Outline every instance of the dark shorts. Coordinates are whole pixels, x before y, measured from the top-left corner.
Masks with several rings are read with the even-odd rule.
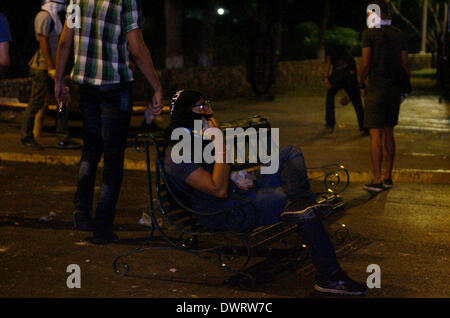
[[[364,128],[376,128],[393,127],[398,124],[398,120],[400,107],[401,93],[401,89],[394,86],[386,87],[388,86],[382,86],[368,85],[367,94],[365,101],[364,122]]]

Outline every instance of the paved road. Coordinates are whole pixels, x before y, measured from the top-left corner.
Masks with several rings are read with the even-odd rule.
[[[218,269],[215,265],[184,253],[158,249],[149,250],[142,254],[126,259],[132,267],[130,272],[138,277],[120,277],[112,272],[112,261],[116,256],[138,247],[146,235],[146,228],[136,224],[147,204],[145,182],[145,176],[140,171],[126,171],[118,209],[117,228],[121,243],[101,247],[91,245],[83,240],[89,234],[73,231],[71,217],[76,168],[72,167],[22,163],[4,163],[0,163],[0,183],[3,189],[0,196],[0,297],[237,297],[320,297],[311,290],[315,278],[309,267],[290,259],[288,265],[278,260],[278,266],[260,267],[260,271],[267,272],[268,282],[245,288],[222,284],[231,275]],[[450,209],[450,186],[436,185],[398,184],[391,190],[373,198],[361,188],[362,184],[353,184],[345,195],[347,206],[332,217],[333,221],[346,225],[351,234],[351,244],[339,252],[341,265],[356,279],[364,282],[368,275],[365,270],[369,264],[378,264],[381,269],[381,289],[373,289],[368,297],[449,297],[448,280],[450,276],[448,247],[450,242],[448,213]],[[80,264],[82,275],[82,289],[67,289],[66,284],[68,264]],[[48,222],[38,220],[52,212],[56,213],[54,219]],[[161,242],[158,235],[152,246],[158,246]],[[292,236],[285,244],[292,244],[296,238]],[[334,233],[336,226],[328,226],[330,233]]]
[[[270,279],[266,283],[246,288],[222,284],[230,275],[197,258],[163,249],[153,249],[129,259],[133,274],[141,277],[120,277],[113,273],[111,263],[116,256],[139,246],[148,231],[136,223],[147,205],[146,182],[142,167],[142,156],[129,147],[126,154],[128,168],[136,169],[126,171],[118,208],[117,229],[122,241],[118,244],[101,247],[89,245],[83,240],[88,234],[73,231],[71,216],[77,164],[81,151],[63,151],[50,148],[56,141],[48,129],[40,141],[49,148],[37,154],[22,148],[19,143],[19,114],[3,113],[0,126],[0,297],[277,297],[298,297],[319,296],[310,290],[314,279],[309,267],[301,264],[296,260],[290,260],[287,267],[269,267]],[[214,107],[219,120],[230,120],[258,114],[270,118],[273,127],[280,128],[281,145],[293,144],[302,147],[309,167],[334,162],[343,162],[355,176],[350,188],[345,194],[346,207],[331,219],[341,224],[345,224],[352,234],[350,244],[339,252],[341,264],[354,278],[364,282],[367,277],[366,269],[369,264],[378,264],[382,272],[382,287],[371,291],[369,297],[449,297],[449,236],[450,188],[448,174],[450,170],[449,154],[449,104],[441,103],[436,95],[413,96],[402,105],[400,124],[396,129],[398,148],[396,167],[397,180],[393,189],[374,197],[363,191],[361,182],[369,178],[370,163],[368,155],[368,138],[359,136],[352,106],[337,106],[336,113],[338,125],[333,135],[323,135],[324,107],[323,91],[314,92],[301,90],[278,96],[275,101],[233,100],[215,102]],[[79,264],[82,271],[82,289],[66,288],[66,267],[70,264]],[[54,219],[48,222],[38,221],[43,217],[47,217],[53,211]],[[79,122],[73,122],[72,129],[75,134],[79,133]],[[136,117],[133,121],[134,133],[142,118]],[[167,118],[161,117],[159,124],[165,126]],[[329,226],[330,233],[334,232],[334,226]],[[50,119],[47,123],[51,127],[54,122]]]

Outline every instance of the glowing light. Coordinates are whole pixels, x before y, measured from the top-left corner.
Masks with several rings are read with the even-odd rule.
[[[217,11],[217,12],[219,15],[223,15],[225,12],[226,11],[222,8],[219,8]]]

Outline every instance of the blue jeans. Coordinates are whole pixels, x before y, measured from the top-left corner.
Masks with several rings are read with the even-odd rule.
[[[82,155],[79,168],[78,185],[74,200],[75,209],[81,211],[89,213],[92,208],[97,166],[103,153],[104,157],[104,166],[102,180],[94,224],[96,232],[106,232],[111,230],[115,214],[115,208],[119,195],[123,174],[123,163],[127,137],[132,111],[132,93],[131,84],[115,84],[99,86],[85,85],[80,85],[80,108],[83,114],[84,121],[83,132],[84,142]]]
[[[202,201],[192,199],[191,203],[194,208],[205,212],[212,212],[230,208],[242,203],[237,197],[251,202],[256,209],[246,206],[225,218],[224,215],[199,217],[200,222],[210,228],[226,230],[230,228],[234,230],[250,230],[256,227],[274,224],[281,221],[279,215],[283,212],[287,202],[302,198],[315,199],[315,195],[310,189],[304,157],[300,149],[293,146],[288,146],[280,149],[280,166],[276,174],[268,175],[258,175],[255,188],[245,191],[238,189],[231,181],[230,196],[228,200],[218,201],[214,204],[206,204]],[[299,232],[310,252],[314,266],[316,267],[318,279],[326,279],[339,268],[335,253],[334,248],[324,227],[320,220],[315,220],[308,222],[299,223]]]

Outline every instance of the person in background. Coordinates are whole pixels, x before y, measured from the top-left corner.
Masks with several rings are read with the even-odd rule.
[[[408,79],[410,73],[409,68],[407,44],[405,37],[399,29],[391,26],[391,18],[388,4],[384,1],[373,0],[372,4],[378,5],[381,10],[381,21],[379,27],[367,28],[362,35],[362,61],[359,86],[365,99],[365,127],[370,129],[370,144],[373,174],[373,181],[363,187],[367,191],[380,192],[393,186],[392,173],[396,148],[394,133],[394,127],[398,124],[398,120],[402,94],[403,78]],[[382,176],[383,147],[385,151],[385,169],[384,180]],[[366,12],[369,19],[373,12]],[[367,90],[365,83],[368,78]]]
[[[48,96],[52,93],[54,85],[56,52],[59,38],[64,24],[66,9],[68,0],[45,0],[41,8],[41,11],[36,15],[34,23],[35,33],[39,46],[36,52],[29,63],[32,84],[30,100],[26,109],[21,129],[22,143],[25,147],[28,147],[40,150],[44,148],[36,142],[33,131],[36,115],[41,109],[45,108],[48,101]],[[63,149],[73,149],[80,148],[81,145],[72,140],[69,131],[69,116],[70,112],[68,107],[58,107],[56,123],[56,133],[59,138],[57,146]]]
[[[359,89],[358,90],[357,70],[355,61],[350,52],[348,47],[344,45],[330,45],[327,50],[326,63],[325,84],[327,89],[326,108],[326,133],[333,133],[336,124],[335,115],[335,97],[339,90],[344,89],[353,104],[357,117],[359,129],[362,135],[364,136],[368,135],[368,130],[363,127],[364,121],[364,115],[363,106]]]
[[[72,47],[74,47],[74,65],[70,78],[79,85],[80,106],[84,119],[83,133],[84,137],[83,151],[80,163],[77,189],[74,200],[75,209],[74,216],[75,229],[93,231],[93,237],[89,240],[95,244],[105,244],[119,241],[112,229],[123,175],[123,162],[129,126],[132,113],[132,93],[133,73],[129,65],[129,52],[152,88],[154,96],[150,107],[153,115],[159,115],[162,109],[162,89],[149,51],[143,39],[140,1],[135,0],[110,1],[106,0],[72,0],[70,4],[79,5],[80,26],[69,24],[70,11],[58,46],[56,68],[55,96],[59,103],[69,98],[64,81],[64,70],[67,64]],[[103,153],[104,165],[101,187],[94,221],[92,222],[91,213],[97,167]]]
[[[11,36],[10,34],[8,22],[5,16],[1,13],[0,14],[0,76],[4,75],[7,71],[10,65],[9,47],[9,43],[11,40]]]

